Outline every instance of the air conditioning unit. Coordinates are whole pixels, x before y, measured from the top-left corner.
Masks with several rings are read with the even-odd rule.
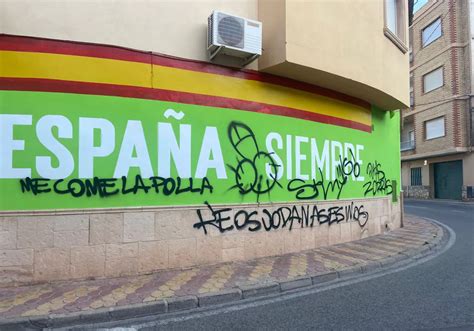
[[[208,29],[207,48],[209,53],[209,57],[211,61],[219,54],[223,54],[235,57],[242,58],[242,66],[250,63],[261,55],[262,47],[262,23],[257,21],[247,19],[215,10],[208,18]]]

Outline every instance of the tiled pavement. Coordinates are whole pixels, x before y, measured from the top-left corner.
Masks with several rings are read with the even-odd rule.
[[[0,321],[12,318],[54,314],[65,314],[75,312],[88,312],[103,308],[122,306],[158,301],[162,299],[217,292],[238,287],[255,285],[271,282],[283,282],[306,276],[313,276],[356,266],[363,266],[375,262],[381,262],[395,256],[410,256],[409,252],[413,252],[440,237],[443,231],[436,224],[417,218],[412,217],[405,220],[405,227],[385,234],[356,241],[293,254],[264,258],[246,262],[228,263],[189,269],[159,272],[150,275],[98,280],[66,282],[10,288],[0,288]]]

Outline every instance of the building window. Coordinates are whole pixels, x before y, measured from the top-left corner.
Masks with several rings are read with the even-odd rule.
[[[436,40],[441,37],[442,33],[441,18],[437,19],[422,30],[422,46],[424,47],[430,44]]]
[[[404,53],[408,52],[408,48],[405,43],[406,40],[405,35],[406,24],[405,11],[405,4],[403,0],[385,0],[384,3],[385,17],[385,21],[384,34]]]
[[[409,130],[407,135],[404,133],[402,133],[402,138],[406,140],[402,141],[401,142],[400,148],[401,152],[412,150],[416,149],[415,148],[415,139],[414,130]]]
[[[413,107],[414,105],[414,92],[412,87],[410,90],[410,107]]]
[[[415,0],[413,11],[413,13],[415,13],[428,3],[428,0]]]
[[[428,73],[423,76],[423,89],[424,93],[426,93],[436,89],[443,86],[444,82],[443,77],[443,67],[440,67]]]
[[[398,8],[397,0],[387,0],[385,1],[386,5],[386,25],[388,29],[396,35],[398,36],[398,32],[400,28],[398,22]]]
[[[422,184],[422,176],[421,167],[417,167],[415,168],[411,168],[411,186],[421,186]]]
[[[445,120],[444,116],[431,120],[425,122],[425,130],[426,140],[432,139],[445,136]]]

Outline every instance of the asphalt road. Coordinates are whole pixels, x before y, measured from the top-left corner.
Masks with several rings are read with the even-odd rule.
[[[153,321],[134,321],[121,326],[145,330],[163,329],[172,330],[282,330],[294,329],[303,330],[309,329],[336,330],[426,329],[474,330],[474,204],[445,201],[406,201],[404,210],[408,213],[437,220],[451,227],[456,234],[456,242],[448,251],[429,261],[395,273],[317,293],[308,293],[297,297],[281,298],[250,305],[243,304],[232,309],[209,312],[192,312],[178,316],[160,318]]]

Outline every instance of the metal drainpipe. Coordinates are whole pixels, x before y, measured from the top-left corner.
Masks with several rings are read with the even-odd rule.
[[[470,95],[469,96],[469,135],[470,141],[469,151],[472,152],[472,146],[474,146],[474,135],[472,131],[473,131],[472,121],[474,117],[473,115],[472,117],[473,112],[472,101],[472,94]]]
[[[403,228],[404,226],[404,201],[403,190],[400,190],[400,223],[400,227]]]

